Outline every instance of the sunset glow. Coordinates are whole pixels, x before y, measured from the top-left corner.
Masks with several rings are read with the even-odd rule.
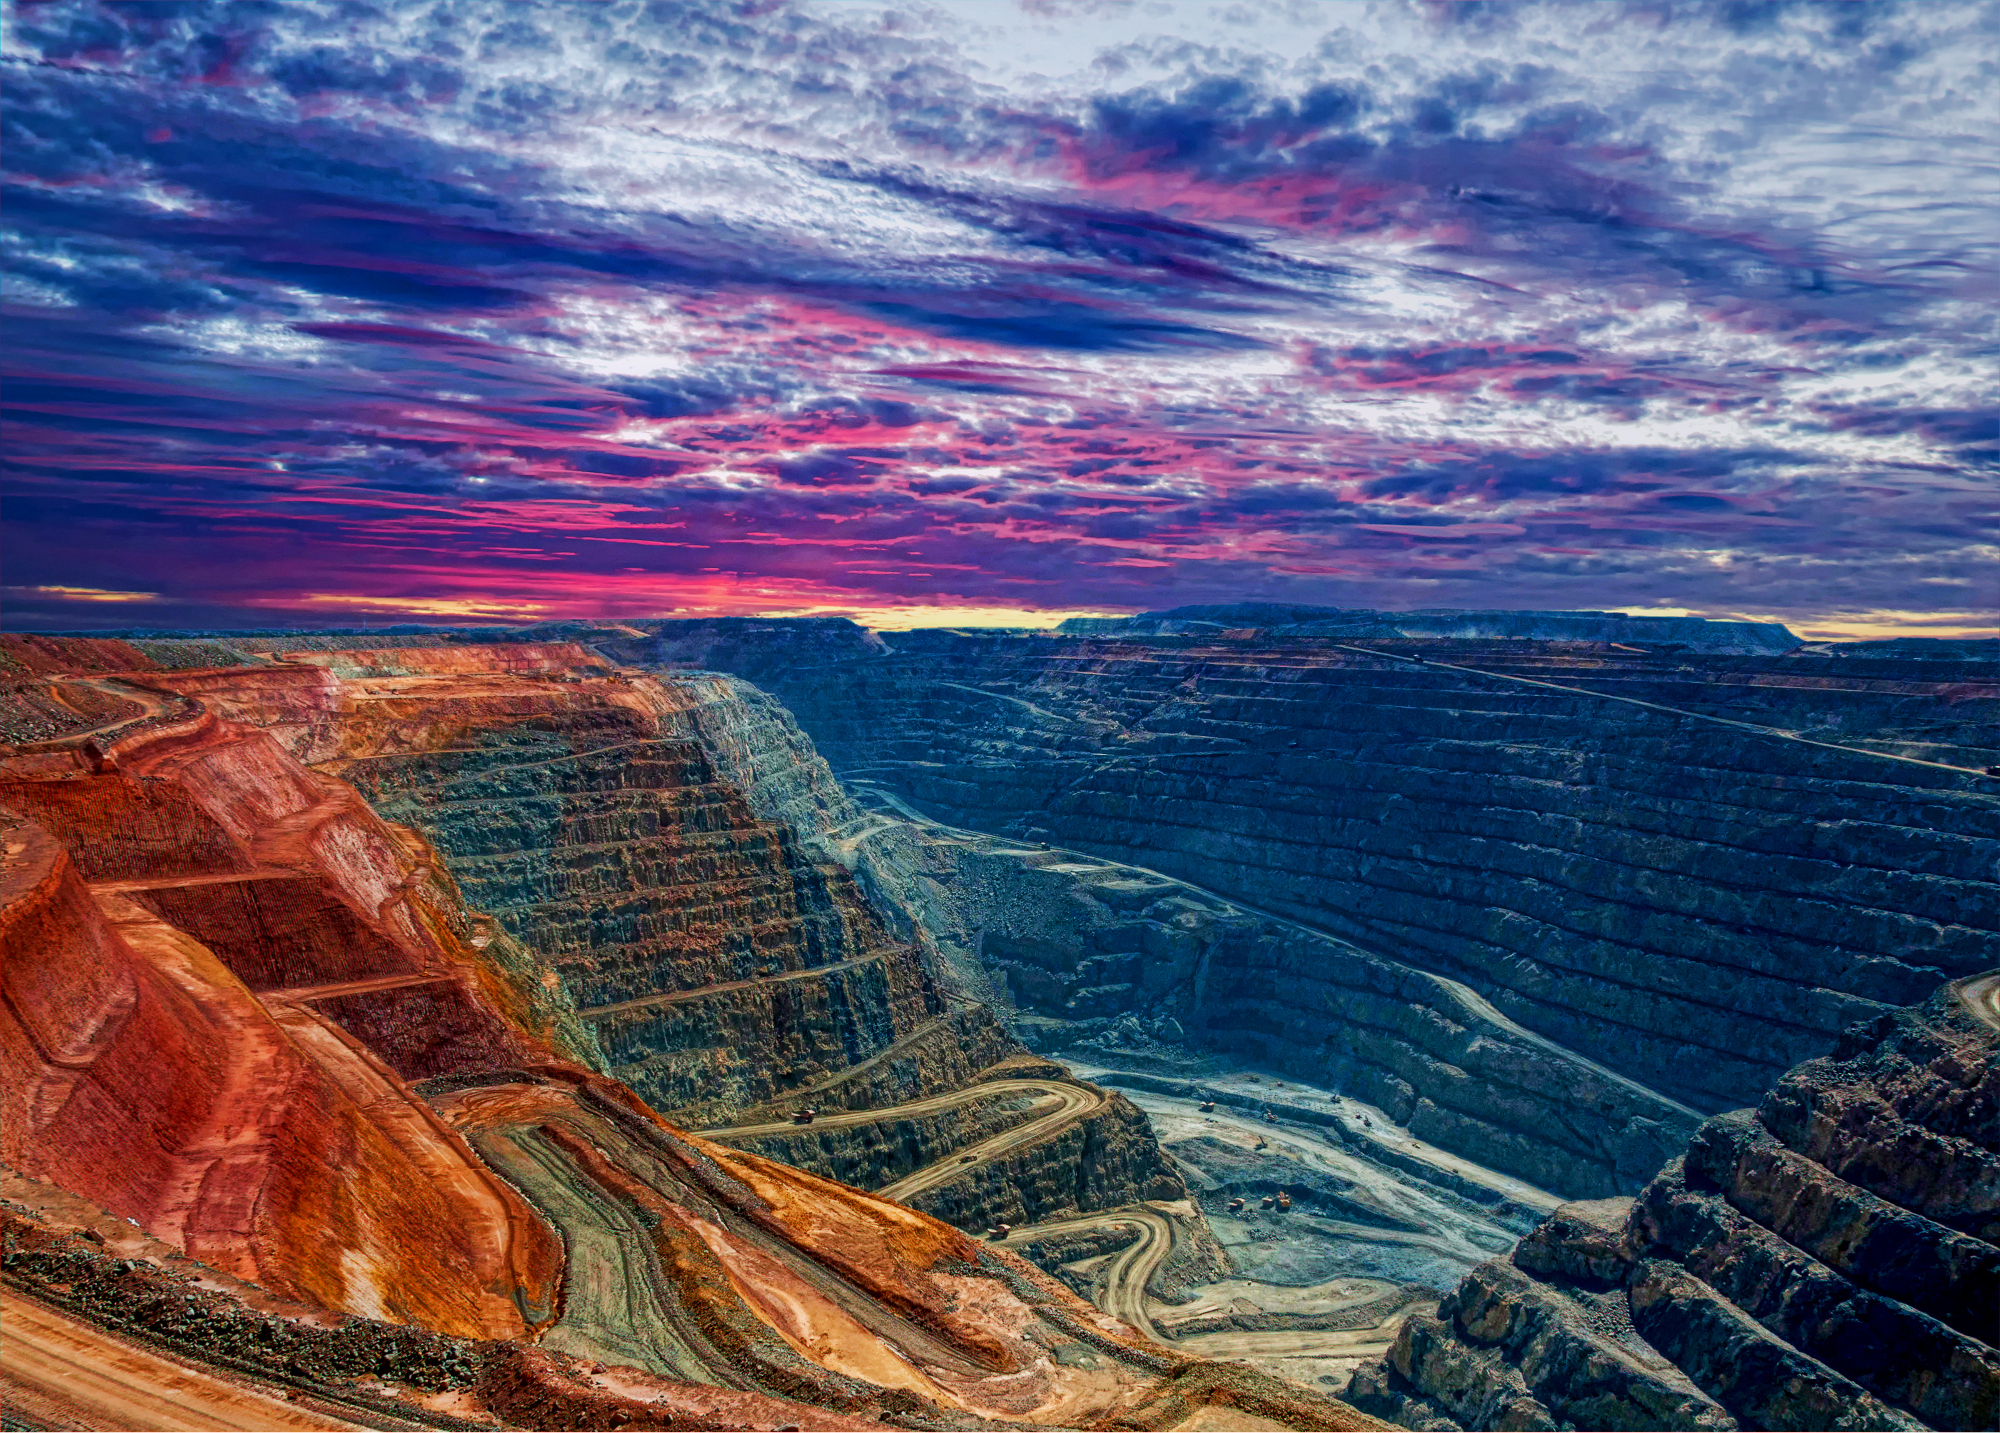
[[[1999,567],[1988,526],[1995,459],[1992,4],[1766,5],[492,4],[457,0],[371,8],[21,4],[8,31],[6,601],[13,626],[95,628],[122,602],[156,626],[838,612],[875,625],[1026,625],[1195,602],[1269,600],[1357,607],[1621,608],[1780,619],[1813,636],[1991,631]]]

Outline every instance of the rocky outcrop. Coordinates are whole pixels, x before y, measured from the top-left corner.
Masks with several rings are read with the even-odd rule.
[[[791,662],[738,644],[743,674],[780,697],[837,771],[876,779],[917,810],[951,825],[1079,850],[1149,868],[1466,984],[1519,1024],[1693,1107],[1711,1110],[1758,1098],[1788,1066],[1828,1049],[1841,1029],[1996,960],[1994,938],[1968,914],[1992,902],[1993,818],[2000,794],[1977,772],[1901,760],[1588,693],[1349,649],[1328,638],[1127,641],[894,633],[891,653]],[[733,650],[711,643],[702,660],[726,660]],[[619,654],[640,656],[649,643],[626,640]]]
[[[1636,1199],[1565,1206],[1527,1237],[1510,1258],[1480,1266],[1431,1314],[1411,1318],[1386,1360],[1355,1374],[1345,1396],[1362,1408],[1414,1428],[1990,1428],[2000,1411],[2000,1355],[1992,1341],[2000,1294],[2000,1251],[1991,1244],[1995,1151],[2000,1148],[2000,1041],[1954,986],[1921,1006],[1854,1029],[1834,1055],[1791,1070],[1758,1109],[1714,1118]],[[1936,1157],[1913,1171],[1897,1155],[1913,1147]]]

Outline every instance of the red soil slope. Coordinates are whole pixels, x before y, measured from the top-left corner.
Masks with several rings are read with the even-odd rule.
[[[513,1064],[550,1058],[489,1012],[470,951],[451,930],[448,887],[433,867],[350,793],[312,776],[265,734],[202,715],[139,731],[98,751],[52,753],[0,762],[0,803],[8,808],[0,951],[0,1159],[93,1199],[207,1263],[319,1305],[481,1337],[521,1336],[551,1301],[560,1248],[552,1232],[417,1100],[381,1078],[313,988],[353,981],[423,982],[432,1003],[484,1011],[485,1058]]]

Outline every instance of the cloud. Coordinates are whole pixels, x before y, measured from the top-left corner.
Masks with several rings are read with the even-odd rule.
[[[150,602],[158,599],[159,593],[127,591],[57,585],[40,585],[17,590],[39,594],[62,601],[93,603],[119,603]]]
[[[9,570],[40,591],[23,620],[69,622],[66,590],[157,590],[160,621],[353,611],[494,614],[666,610],[1113,610],[1191,600],[1909,612],[1992,570],[1976,524],[1997,458],[1990,368],[1994,5],[1030,6],[1001,20],[960,7],[861,3],[600,5],[120,5],[61,0],[22,7],[6,43],[5,380]]]

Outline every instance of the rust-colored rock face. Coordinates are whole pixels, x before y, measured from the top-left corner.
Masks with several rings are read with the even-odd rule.
[[[617,674],[577,647],[522,645],[293,653],[303,666],[178,673],[160,679],[213,708],[265,728],[318,770],[350,781],[377,810],[424,831],[446,857],[472,905],[493,915],[556,974],[609,1069],[659,1109],[696,1123],[711,1122],[869,1059],[947,1013],[930,964],[910,942],[894,939],[842,869],[813,859],[783,824],[758,818],[698,738],[694,710],[702,695],[688,684]],[[361,951],[327,945],[323,959],[366,962]]]
[[[936,1037],[955,1028],[920,951],[890,934],[844,873],[803,855],[786,826],[757,817],[690,732],[685,689],[621,676],[572,648],[311,653],[311,660],[161,672],[110,647],[30,643],[37,681],[89,688],[120,704],[109,721],[0,750],[0,1224],[15,1285],[93,1324],[134,1327],[174,1350],[420,1421],[441,1414],[520,1426],[956,1426],[996,1419],[1067,1426],[1373,1426],[1350,1409],[1238,1366],[1220,1367],[1160,1349],[1013,1256],[900,1204],[677,1130],[648,1103],[736,1110],[808,1082],[901,1088],[951,1076]],[[457,880],[428,840],[379,812],[418,815],[451,855]],[[880,1060],[911,1040],[907,1074]],[[585,1065],[602,1055],[634,1088]],[[461,884],[494,913],[468,912]]]
[[[437,902],[450,888],[359,800],[308,773],[267,735],[202,715],[139,731],[97,751],[33,755],[0,763],[0,803],[7,807],[7,902],[0,914],[0,1050],[8,1075],[0,1095],[0,1159],[94,1199],[203,1261],[315,1304],[489,1338],[528,1332],[522,1310],[548,1304],[560,1249],[552,1233],[441,1124],[384,1078],[374,1053],[347,1034],[317,986],[432,980],[475,1000],[470,951],[450,937]],[[550,1058],[512,1030],[505,1037],[514,1062]]]

